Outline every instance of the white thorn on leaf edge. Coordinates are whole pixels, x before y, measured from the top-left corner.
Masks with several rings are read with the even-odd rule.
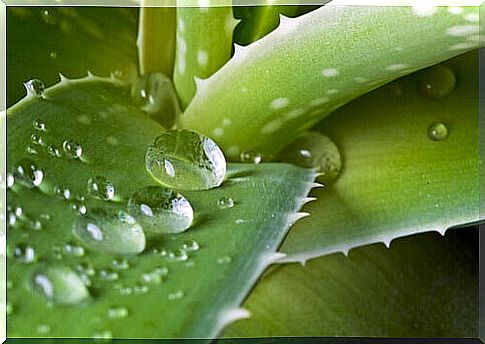
[[[312,184],[311,182],[311,187],[314,188],[324,188],[324,185],[319,183],[313,182]]]
[[[265,267],[278,262],[278,260],[279,260],[287,256],[285,253],[279,252],[271,252],[273,253],[268,253],[263,255],[261,258],[262,265],[265,266]]]
[[[289,222],[292,224],[296,223],[298,221],[303,218],[310,216],[310,213],[306,212],[297,212],[297,213],[290,215]]]
[[[251,314],[248,310],[243,308],[237,307],[238,308],[233,308],[225,310],[221,312],[219,320],[219,324],[220,328],[223,328],[232,323],[238,320],[250,318]]]

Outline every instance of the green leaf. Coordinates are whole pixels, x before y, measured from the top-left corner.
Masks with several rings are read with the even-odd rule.
[[[169,77],[172,76],[175,54],[176,9],[176,7],[160,7],[152,8],[143,6],[140,10],[140,14],[138,30],[138,37],[137,41],[140,65],[140,70],[141,74],[153,72],[160,72]]]
[[[232,37],[234,28],[238,22],[233,16],[231,6],[224,7],[181,7],[177,9],[177,30],[174,81],[175,87],[178,93],[182,108],[186,107],[194,96],[196,89],[196,80],[206,78],[213,74],[217,70],[230,58],[232,49]],[[211,5],[211,1],[208,1],[208,5]]]
[[[78,216],[71,206],[81,203],[79,197],[84,196],[88,215],[94,214],[96,207],[106,211],[126,209],[126,201],[138,188],[157,184],[145,169],[144,158],[147,147],[163,129],[130,103],[129,88],[118,81],[91,76],[83,80],[71,81],[65,79],[59,84],[45,91],[43,97],[30,96],[8,110],[8,168],[12,172],[24,158],[30,159],[43,173],[42,183],[38,183],[41,174],[36,174],[38,188],[23,187],[18,173],[14,186],[8,190],[9,210],[8,246],[9,296],[13,311],[8,320],[8,336],[29,336],[77,337],[104,336],[152,338],[215,337],[224,325],[249,314],[238,307],[266,267],[280,256],[276,251],[292,223],[305,214],[297,213],[313,184],[314,173],[291,165],[279,164],[246,165],[240,164],[229,165],[227,178],[221,187],[206,191],[180,191],[191,203],[195,211],[194,225],[184,233],[173,235],[147,236],[147,246],[144,252],[136,256],[115,257],[84,246],[72,234],[73,222]],[[58,306],[50,307],[44,298],[33,293],[27,281],[36,267],[64,265],[50,272],[58,281],[79,284],[72,275],[63,279],[62,274],[65,265],[89,281],[90,301],[77,307]],[[103,176],[114,185],[114,201],[97,200],[87,192],[88,180],[94,176]],[[82,157],[74,159],[62,151],[64,139],[82,146]],[[178,251],[189,240],[195,240],[201,248],[185,253]],[[65,186],[70,190],[69,201],[55,194],[55,186]],[[233,208],[221,209],[218,203],[222,197],[232,197],[234,204]],[[35,252],[35,262],[28,264],[21,262],[32,260],[32,255],[24,254],[29,244]],[[43,145],[32,144],[32,134],[42,137]],[[83,290],[79,287],[77,300],[86,298]],[[51,156],[48,152],[55,152],[58,148],[60,157]],[[48,326],[49,333],[40,333]]]
[[[244,305],[253,313],[253,318],[233,324],[223,333],[222,337],[312,336],[407,337],[477,337],[478,333],[478,248],[476,240],[478,232],[472,233],[469,243],[462,241],[458,231],[452,231],[445,238],[435,233],[431,233],[399,239],[388,250],[381,243],[353,250],[348,257],[338,254],[322,257],[311,261],[304,267],[298,264],[283,265],[273,270],[260,282]]]
[[[7,89],[9,107],[21,99],[25,94],[22,83],[33,78],[42,79],[47,86],[57,83],[59,73],[71,78],[85,77],[87,70],[99,75],[108,76],[113,72],[118,78],[129,79],[137,74],[136,35],[138,9],[134,8],[84,7],[18,7],[8,6],[7,11],[7,24],[9,28],[7,34],[7,57],[9,64],[7,71],[8,84]]]
[[[422,94],[422,86],[429,78],[428,71],[403,79],[360,98],[337,111],[321,123],[317,128],[335,142],[341,153],[343,168],[340,176],[334,184],[313,193],[317,200],[311,203],[304,209],[312,215],[295,226],[285,241],[281,251],[289,254],[282,261],[303,261],[326,254],[341,251],[345,253],[351,248],[377,242],[383,242],[388,245],[394,238],[432,230],[444,233],[447,228],[476,222],[480,219],[479,184],[478,133],[478,53],[474,52],[451,60],[445,64],[456,76],[456,87],[450,94],[440,99],[430,98]],[[441,141],[432,141],[427,133],[432,123],[444,123],[448,129],[448,136]]]
[[[241,152],[249,149],[261,152],[266,160],[273,159],[280,149],[323,118],[336,108],[365,93],[394,79],[478,47],[480,27],[475,21],[478,17],[478,7],[460,7],[461,14],[455,14],[446,7],[427,8],[427,12],[415,7],[334,6],[328,4],[298,18],[283,18],[278,28],[259,40],[245,47],[236,46],[235,53],[231,60],[209,78],[198,82],[196,95],[180,120],[180,125],[213,136],[232,159],[238,159]]]

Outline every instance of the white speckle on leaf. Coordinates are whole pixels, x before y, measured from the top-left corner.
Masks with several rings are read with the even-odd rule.
[[[305,109],[299,108],[297,109],[295,109],[285,114],[285,118],[289,120],[296,118],[304,114],[305,113]]]
[[[207,52],[203,50],[199,50],[197,53],[197,61],[199,65],[205,67],[207,64],[208,60],[208,56]]]
[[[448,11],[450,14],[458,15],[462,13],[463,13],[463,8],[461,7],[450,7],[449,6]]]
[[[479,15],[476,13],[469,13],[464,16],[465,20],[469,22],[479,22]]]
[[[119,142],[117,138],[113,136],[109,136],[106,138],[106,142],[109,144],[114,146],[119,144]]]
[[[185,54],[187,50],[187,47],[185,39],[180,35],[178,35],[177,44],[177,48],[180,54]]]
[[[359,77],[355,77],[354,80],[357,83],[365,83],[369,81],[367,78]]]
[[[461,42],[463,43],[458,43],[453,45],[449,47],[449,50],[453,50],[451,51],[458,50],[464,50],[476,47],[476,43],[474,42]]]
[[[182,55],[178,60],[178,62],[177,67],[180,73],[183,74],[185,73],[186,66],[185,55]]]
[[[179,32],[184,32],[185,30],[185,24],[183,20],[184,19],[178,18],[177,29],[178,27]]]
[[[328,95],[333,95],[338,93],[340,92],[336,89],[329,89],[331,90],[327,90],[325,93]]]
[[[412,13],[417,16],[423,17],[430,16],[436,13],[437,12],[437,8],[434,6],[418,5],[420,6],[416,6],[412,7]]]
[[[325,77],[334,77],[338,75],[339,74],[337,69],[333,68],[327,68],[329,69],[325,69],[322,71],[322,75]]]
[[[224,120],[223,118],[222,124],[223,126],[227,126],[231,125],[232,121],[230,119],[226,118]]]
[[[403,48],[401,47],[395,47],[391,49],[392,51],[399,52],[403,51]]]
[[[221,128],[214,128],[212,132],[214,137],[219,137],[223,136],[224,132],[225,131]]]
[[[77,117],[77,121],[82,124],[89,125],[91,124],[91,118],[87,115],[81,115]]]
[[[269,134],[274,132],[278,130],[282,126],[283,122],[279,118],[266,123],[261,129],[261,133],[264,134]]]
[[[270,107],[274,109],[280,109],[286,107],[289,103],[289,99],[287,98],[276,98],[271,102]]]
[[[309,104],[309,106],[313,107],[317,107],[322,105],[328,102],[329,100],[329,98],[327,97],[323,97],[312,100]]]
[[[408,65],[406,64],[393,64],[385,67],[386,70],[389,71],[397,71],[402,70],[408,67]]]
[[[446,34],[452,36],[466,36],[479,33],[480,29],[481,28],[477,25],[464,25],[460,26],[455,26],[451,27],[446,30]]]

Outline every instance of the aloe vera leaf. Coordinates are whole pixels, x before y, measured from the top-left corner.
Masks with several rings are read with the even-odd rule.
[[[172,77],[175,54],[176,7],[141,7],[140,11],[137,42],[140,67],[140,73],[143,74],[153,72],[160,72],[170,77]]]
[[[279,27],[263,38],[245,47],[236,46],[235,54],[230,61],[208,79],[198,80],[196,95],[180,120],[180,125],[213,136],[227,153],[230,159],[237,159],[244,150],[258,150],[268,161],[285,145],[319,121],[336,108],[364,93],[401,76],[442,61],[477,47],[481,29],[475,21],[478,16],[478,7],[460,7],[461,14],[447,7],[433,7],[424,11],[420,8],[408,7],[334,6],[330,3],[305,15],[291,19],[282,17]]]
[[[175,54],[174,84],[179,96],[182,108],[184,108],[188,105],[195,93],[196,87],[196,83],[195,79],[208,77],[222,66],[231,57],[233,31],[238,21],[233,17],[231,5],[223,7],[178,7],[177,14],[176,55]],[[211,1],[208,1],[207,6],[211,6]]]
[[[276,250],[292,223],[304,215],[298,212],[313,184],[314,173],[291,165],[281,164],[229,164],[227,179],[222,186],[208,191],[180,191],[191,203],[195,211],[194,226],[184,233],[149,238],[145,252],[136,256],[112,256],[84,246],[84,256],[69,254],[66,245],[83,246],[72,234],[72,223],[77,214],[71,207],[79,196],[86,196],[87,215],[94,213],[95,208],[119,210],[126,209],[126,201],[138,188],[158,184],[145,169],[144,158],[147,147],[164,129],[130,103],[129,88],[118,81],[91,76],[81,80],[64,80],[44,92],[44,97],[29,96],[8,110],[8,167],[11,172],[21,159],[27,157],[43,171],[43,179],[38,188],[29,189],[17,183],[8,192],[9,207],[22,207],[24,217],[8,228],[8,253],[22,244],[33,246],[37,258],[36,264],[25,264],[13,255],[8,256],[9,299],[14,309],[8,320],[8,336],[39,336],[39,325],[49,325],[49,337],[85,337],[104,335],[125,338],[214,338],[225,324],[250,315],[238,306],[266,267],[280,256]],[[31,292],[27,281],[33,269],[41,263],[49,266],[60,264],[76,271],[78,264],[92,265],[96,273],[92,276],[83,268],[92,285],[88,287],[92,300],[79,307],[50,307],[44,298]],[[114,186],[114,201],[95,200],[87,191],[88,180],[95,175],[106,177]],[[61,152],[61,157],[53,157],[46,152],[48,146],[61,148],[65,139],[79,143],[84,151],[79,159],[71,159]],[[160,251],[180,248],[188,240],[195,240],[201,249],[187,252],[189,259],[169,259],[170,254],[163,255]],[[166,267],[169,273],[159,283],[146,281],[143,275],[157,268]],[[70,202],[53,194],[54,186],[67,186],[70,191]],[[234,207],[221,210],[218,204],[220,198],[233,197]],[[108,310],[113,307],[127,308],[124,316],[110,318]],[[45,145],[33,145],[31,134],[41,135]],[[42,230],[32,230],[31,222],[41,221]],[[112,262],[126,258],[127,265],[124,269]],[[44,127],[44,131],[35,130],[33,125]]]
[[[136,37],[138,9],[134,8],[84,7],[21,7],[7,6],[7,58],[8,62],[7,77],[8,81],[7,90],[8,101],[6,106],[11,106],[24,96],[23,82],[33,78],[42,79],[47,86],[57,83],[59,73],[71,78],[77,78],[85,76],[88,70],[98,75],[107,76],[114,74],[120,78],[128,80],[138,74],[138,64],[136,52]]]
[[[389,245],[394,238],[426,231],[437,231],[443,234],[449,228],[483,220],[483,207],[480,203],[479,192],[478,116],[478,52],[473,52],[448,61],[444,64],[456,74],[456,86],[450,94],[440,99],[430,99],[422,94],[420,86],[426,76],[427,71],[400,80],[358,99],[343,107],[320,123],[317,129],[332,139],[340,149],[343,163],[341,174],[335,183],[313,193],[317,201],[310,203],[305,210],[312,215],[293,228],[281,250],[289,255],[283,261],[302,261],[325,254],[341,251],[345,253],[353,247],[379,242]],[[429,127],[434,123],[444,123],[448,129],[448,135],[443,141],[432,141],[428,135]]]
[[[243,320],[228,327],[221,337],[315,336],[404,337],[446,337],[453,338],[478,336],[478,256],[477,233],[469,230],[455,230],[442,237],[436,233],[429,233],[398,239],[388,250],[381,243],[356,249],[346,257],[338,253],[313,260],[303,267],[299,264],[290,264],[281,266],[263,278],[244,305],[254,314],[251,319]],[[471,233],[468,241],[462,241],[465,233]]]

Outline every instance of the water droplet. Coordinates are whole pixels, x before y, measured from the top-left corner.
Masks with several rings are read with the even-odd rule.
[[[58,55],[56,51],[52,51],[49,53],[49,57],[53,59],[56,59]]]
[[[31,285],[34,291],[42,295],[50,302],[54,304],[67,305],[75,305],[87,300],[90,295],[84,284],[79,276],[67,266],[41,266],[34,271],[31,277]]]
[[[89,194],[98,198],[102,200],[111,200],[114,198],[115,190],[114,185],[108,180],[102,176],[95,176],[88,180],[87,188]]]
[[[6,307],[6,312],[7,316],[9,316],[13,314],[14,308],[11,302],[7,302]]]
[[[316,179],[325,185],[329,185],[337,179],[341,169],[341,158],[340,153],[335,143],[326,136],[317,132],[310,132],[301,136],[283,149],[280,155],[280,160],[286,162],[292,163],[296,165],[308,168],[316,168],[320,176]]]
[[[221,264],[226,264],[231,262],[232,261],[231,257],[227,256],[222,256],[224,257],[219,257],[217,260],[218,263]]]
[[[42,97],[45,90],[45,86],[44,86],[43,82],[37,79],[33,79],[24,83],[24,86],[27,92],[27,96]]]
[[[448,129],[446,125],[442,123],[434,123],[429,126],[428,131],[428,136],[431,140],[436,141],[440,141],[445,139],[448,135]]]
[[[37,134],[36,135],[35,133],[31,135],[31,140],[34,144],[38,145],[42,145],[41,146],[44,144],[43,137],[41,135]]]
[[[37,331],[38,333],[43,335],[48,334],[51,330],[51,329],[50,325],[46,324],[39,324],[37,327]]]
[[[447,67],[443,65],[437,65],[430,68],[423,72],[421,76],[421,82],[420,86],[423,93],[430,98],[435,99],[441,98],[451,93],[455,86],[456,80],[455,76],[452,70]]]
[[[222,182],[226,172],[226,162],[223,153],[216,143],[209,138],[195,132],[184,130],[174,130],[168,131],[157,137],[154,143],[149,146],[145,158],[146,168],[156,180],[169,187],[186,190],[200,190],[213,188],[219,186]]]
[[[141,227],[134,218],[122,211],[117,211],[113,209],[92,209],[84,216],[78,216],[74,224],[73,231],[76,237],[84,243],[85,245],[94,249],[108,253],[125,255],[126,254],[137,254],[143,251],[145,247],[145,236]]]
[[[182,299],[184,296],[184,292],[180,289],[172,293],[169,293],[168,295],[168,299],[171,300],[175,300]]]
[[[44,175],[42,170],[36,166],[34,162],[28,159],[22,159],[18,164],[15,171],[15,180],[26,187],[31,188],[38,187],[42,183]]]
[[[141,109],[151,115],[157,121],[165,127],[168,128],[172,127],[176,119],[180,112],[180,108],[176,94],[171,80],[161,73],[149,73],[140,77],[132,84],[131,91],[131,95],[136,103],[140,105]]]
[[[38,153],[37,149],[34,147],[29,145],[28,147],[27,145],[26,152],[33,155],[37,155]]]
[[[182,246],[182,249],[186,251],[197,251],[200,247],[197,241],[193,240],[188,240],[184,242]]]
[[[165,233],[181,233],[189,228],[193,219],[193,210],[189,202],[181,195],[168,188],[153,186],[149,186],[139,190],[132,196],[128,202],[128,209],[131,214],[136,217],[146,231]]]
[[[119,291],[121,295],[129,295],[133,294],[133,288],[128,286],[120,286]]]
[[[64,252],[69,255],[71,256],[80,257],[84,256],[85,254],[84,248],[81,246],[79,246],[72,242],[69,242],[64,245]]]
[[[83,152],[81,145],[75,142],[74,142],[67,140],[63,142],[63,149],[67,156],[71,158],[80,158]]]
[[[15,182],[15,178],[13,174],[11,173],[7,173],[6,180],[6,185],[7,189],[11,189],[14,186]]]
[[[104,330],[100,331],[95,331],[92,336],[93,338],[102,339],[111,339],[113,338],[113,334],[111,331],[107,330]]]
[[[50,8],[48,9],[42,9],[41,12],[41,16],[45,23],[50,24],[48,25],[53,25],[57,24],[58,20],[54,9]]]
[[[76,268],[77,271],[87,275],[88,276],[94,276],[96,273],[96,271],[92,265],[93,264],[86,263],[84,262],[77,265]]]
[[[119,279],[119,275],[117,272],[110,269],[106,269],[100,271],[99,275],[102,280],[109,281],[114,281]]]
[[[71,206],[72,209],[76,211],[81,215],[85,215],[87,212],[87,208],[82,202],[76,201]]]
[[[249,150],[241,153],[240,158],[241,162],[244,163],[250,163],[257,164],[261,163],[262,159],[262,157],[260,153],[253,150]]]
[[[33,126],[35,130],[43,131],[46,131],[46,126],[45,122],[41,119],[36,119],[35,121],[34,119]]]
[[[142,278],[143,282],[150,283],[158,284],[162,282],[163,282],[163,278],[168,275],[168,269],[165,267],[160,267],[150,272],[142,274]]]
[[[129,268],[130,266],[127,260],[125,259],[113,259],[112,264],[113,268],[117,270],[125,270]]]
[[[180,261],[186,261],[188,258],[187,252],[185,250],[181,249],[173,249],[175,250],[171,250],[167,251],[167,257],[169,260]]]
[[[133,291],[135,295],[146,294],[149,290],[148,286],[144,285],[135,284],[133,288]]]
[[[47,147],[47,151],[51,156],[59,158],[60,156],[61,158],[61,151],[56,147],[52,145],[51,145]]]
[[[33,247],[24,243],[20,243],[16,245],[15,245],[12,252],[13,258],[17,261],[25,264],[29,264],[35,262],[37,258],[35,251]]]
[[[54,193],[60,198],[65,200],[69,200],[71,196],[71,192],[69,188],[66,186],[55,186],[54,189]]]
[[[225,197],[221,197],[218,201],[218,208],[223,209],[231,208],[234,206],[234,202],[232,198],[227,196],[223,196]]]
[[[126,318],[129,314],[128,310],[126,307],[120,306],[122,307],[112,307],[108,309],[108,317],[114,319]]]

